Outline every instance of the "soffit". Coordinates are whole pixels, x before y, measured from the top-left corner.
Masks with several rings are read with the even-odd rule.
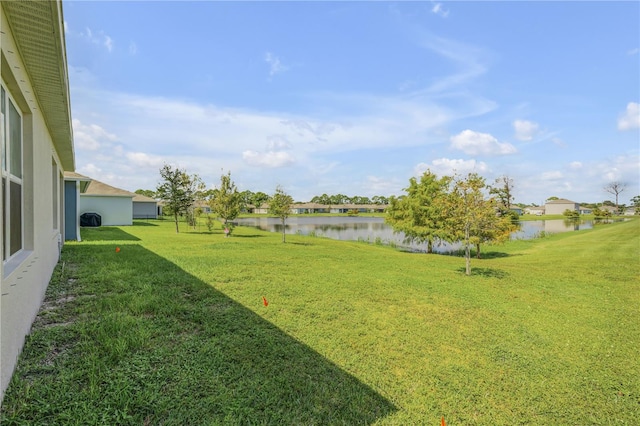
[[[63,166],[64,170],[74,170],[75,164],[73,145],[66,55],[61,1],[2,1],[3,6],[14,38],[32,84],[39,105]]]

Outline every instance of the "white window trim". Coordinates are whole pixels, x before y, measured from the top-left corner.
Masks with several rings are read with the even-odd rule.
[[[22,112],[17,106],[18,104],[9,91],[3,79],[2,85],[6,99],[5,100],[5,108],[6,114],[2,114],[2,133],[0,136],[2,144],[2,152],[7,154],[4,159],[7,170],[0,168],[0,175],[2,179],[7,179],[4,196],[5,203],[8,199],[9,207],[11,202],[11,182],[20,183],[21,226],[21,248],[11,255],[11,236],[10,207],[3,210],[7,217],[4,218],[6,225],[3,230],[2,253],[6,253],[7,256],[5,260],[4,275],[7,277],[16,266],[11,266],[16,262],[21,263],[32,252],[25,249],[25,228],[24,224],[25,216],[25,204],[24,199],[25,195],[24,180],[24,117]],[[20,117],[20,139],[21,173],[22,177],[19,178],[11,173],[11,146],[10,135],[6,133],[7,127],[5,124],[6,120],[10,120],[9,110],[11,103]],[[8,129],[9,133],[12,131],[9,123]]]

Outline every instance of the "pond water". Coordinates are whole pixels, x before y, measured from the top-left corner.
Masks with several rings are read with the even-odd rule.
[[[406,248],[413,251],[426,251],[426,244],[404,243],[404,233],[394,233],[392,228],[384,222],[384,217],[350,217],[290,216],[286,222],[285,233],[318,236],[339,240],[361,241],[378,244],[393,245]],[[545,233],[557,233],[593,228],[593,221],[588,220],[575,222],[559,219],[552,220],[522,221],[520,230],[511,235],[511,239],[530,239]],[[272,232],[282,232],[281,219],[268,217],[237,218],[236,223],[241,226],[249,226]],[[459,249],[461,244],[445,244],[434,247],[434,251],[444,253]]]

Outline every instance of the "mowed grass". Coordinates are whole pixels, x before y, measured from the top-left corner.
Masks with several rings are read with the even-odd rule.
[[[486,258],[472,261],[473,275],[465,277],[462,257],[405,253],[387,247],[292,235],[282,245],[280,235],[238,227],[232,237],[182,227],[178,235],[170,222],[150,222],[131,227],[84,229],[82,243],[68,243],[4,401],[0,418],[1,424],[306,424],[360,424],[437,425],[443,415],[449,425],[600,425],[637,424],[640,414],[640,219],[484,249]]]

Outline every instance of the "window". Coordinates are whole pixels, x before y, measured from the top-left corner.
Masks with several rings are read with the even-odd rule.
[[[0,86],[0,108],[1,112],[0,119],[1,124],[0,135],[2,147],[2,198],[3,226],[3,261],[8,259],[23,248],[23,168],[22,117],[15,106],[11,98],[4,88]]]

